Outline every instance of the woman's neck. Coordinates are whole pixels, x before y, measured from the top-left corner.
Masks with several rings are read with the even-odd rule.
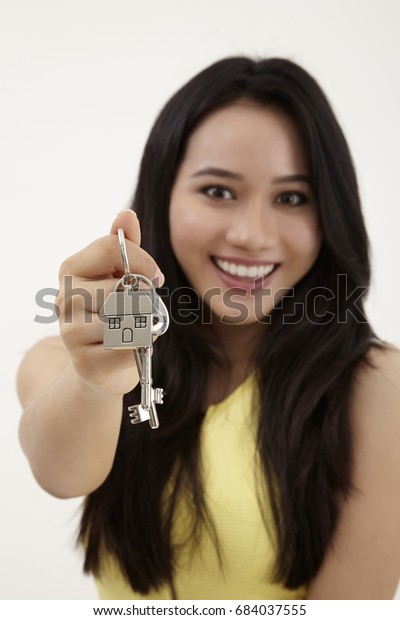
[[[213,333],[221,347],[226,363],[224,367],[213,365],[210,369],[206,401],[208,405],[220,402],[239,386],[254,368],[255,360],[260,343],[268,326],[260,323],[256,323],[248,325],[235,325],[215,321],[212,326]]]

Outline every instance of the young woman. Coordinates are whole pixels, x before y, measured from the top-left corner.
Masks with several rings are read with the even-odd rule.
[[[137,599],[201,599],[392,598],[400,575],[400,362],[398,350],[377,340],[364,314],[363,301],[369,282],[368,242],[361,212],[355,175],[347,145],[326,98],[313,78],[291,61],[230,58],[216,63],[196,76],[169,101],[157,119],[145,149],[132,211],[119,213],[109,233],[65,261],[60,269],[60,338],[45,339],[32,348],[21,365],[18,382],[23,409],[20,438],[37,480],[49,492],[60,497],[86,496],[79,537],[86,551],[85,570],[95,574],[102,598]],[[131,271],[156,279],[171,316],[170,329],[155,343],[153,359],[154,384],[166,388],[165,404],[158,407],[161,428],[152,431],[147,423],[132,427],[125,408],[141,400],[132,352],[104,350],[98,290],[110,293],[124,270],[116,231],[124,228]],[[65,276],[71,276],[73,286],[91,294],[65,297]]]

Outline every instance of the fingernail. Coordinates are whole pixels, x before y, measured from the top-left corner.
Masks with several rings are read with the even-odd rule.
[[[156,273],[154,277],[152,279],[152,283],[155,288],[159,288],[160,287],[164,284],[165,280],[165,278],[163,274],[159,268],[158,268]]]
[[[130,213],[137,218],[137,216],[136,212],[131,209],[123,209],[119,211],[117,215],[124,213]]]

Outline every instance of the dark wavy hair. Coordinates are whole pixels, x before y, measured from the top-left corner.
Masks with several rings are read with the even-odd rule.
[[[277,106],[293,118],[300,132],[309,164],[323,238],[320,253],[313,267],[272,312],[254,364],[260,395],[260,405],[255,463],[260,470],[264,491],[259,494],[260,509],[269,502],[272,507],[277,545],[276,565],[271,579],[293,589],[309,582],[316,575],[334,535],[341,503],[352,490],[352,441],[349,407],[354,374],[360,363],[369,363],[366,355],[370,346],[381,346],[364,315],[363,300],[370,280],[369,245],[361,211],[356,178],[348,146],[327,99],[316,81],[303,69],[289,60],[277,58],[257,60],[234,56],[215,63],[191,79],[169,101],[156,119],[144,151],[133,206],[141,223],[142,245],[163,269],[168,287],[161,291],[172,317],[179,317],[179,298],[169,292],[187,287],[188,294],[195,296],[173,254],[169,234],[168,214],[171,191],[191,133],[205,116],[221,107],[245,99],[263,106]],[[216,343],[202,327],[199,313],[195,321],[192,313],[190,321],[172,320],[169,331],[156,343],[153,359],[155,385],[163,385],[168,393],[165,404],[159,408],[160,428],[154,433],[146,423],[133,428],[124,414],[114,464],[106,481],[86,499],[79,537],[86,547],[85,570],[96,574],[100,570],[103,551],[114,554],[133,589],[145,593],[168,582],[173,589],[174,551],[171,532],[177,500],[185,492],[192,507],[193,540],[197,542],[201,526],[207,528],[218,549],[218,537],[204,501],[200,463],[199,438],[205,411],[202,405],[210,364],[224,364]],[[138,388],[124,398],[125,407],[139,400]]]

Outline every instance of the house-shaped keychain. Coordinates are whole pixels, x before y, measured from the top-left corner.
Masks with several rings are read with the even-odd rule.
[[[136,290],[130,286],[126,286],[123,291],[114,291],[108,296],[100,313],[105,317],[104,322],[104,347],[107,349],[131,349],[143,347],[151,347],[153,343],[154,335],[153,321],[154,313],[150,290]]]

